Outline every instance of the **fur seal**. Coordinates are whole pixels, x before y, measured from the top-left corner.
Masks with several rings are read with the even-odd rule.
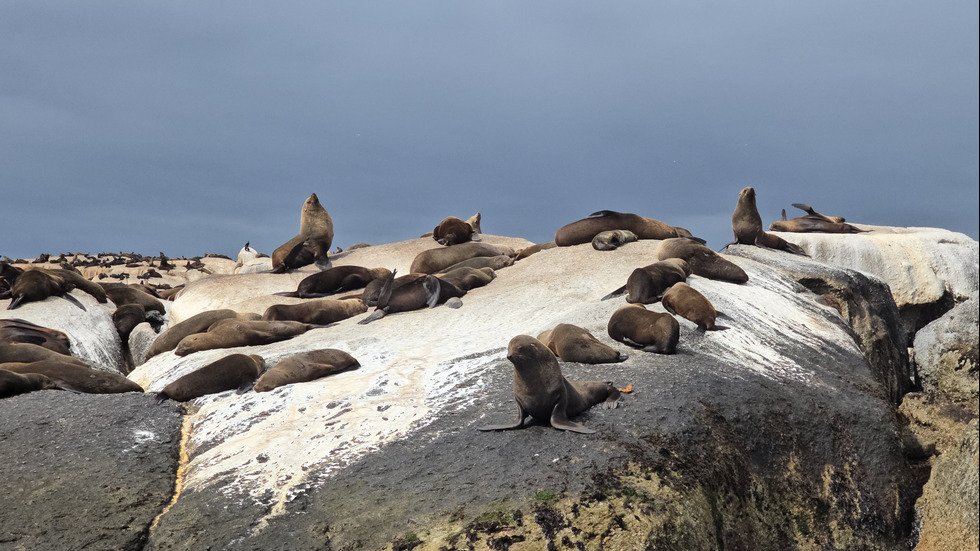
[[[698,241],[687,238],[664,239],[655,251],[655,255],[658,260],[665,260],[671,258],[681,258],[687,262],[693,274],[712,279],[736,283],[743,283],[748,281],[748,275],[737,265],[723,257]]]
[[[73,357],[39,345],[28,343],[11,343],[0,346],[0,363],[29,363],[49,359],[70,361],[80,365],[87,366],[82,360]]]
[[[426,274],[409,274],[406,278],[405,283],[398,287],[394,286],[395,271],[390,275],[379,294],[376,310],[369,316],[357,323],[366,324],[381,318],[390,313],[412,311],[428,307],[433,308],[439,304],[446,303],[449,299],[463,297],[467,292],[457,287],[450,282],[441,280],[438,276]]]
[[[438,243],[448,246],[466,242],[479,240],[481,214],[477,213],[467,221],[452,216],[445,218],[433,231],[432,236]]]
[[[621,353],[600,341],[586,329],[570,324],[560,323],[555,328],[543,332],[536,338],[550,349],[557,357],[566,362],[573,362],[593,364],[622,362],[628,359],[628,355]]]
[[[842,224],[846,221],[844,217],[830,216],[826,216],[815,211],[810,205],[802,203],[792,203],[793,206],[806,212],[809,216],[826,220],[835,223]]]
[[[359,362],[348,353],[335,349],[324,349],[289,355],[273,367],[261,375],[254,385],[255,392],[264,392],[272,390],[278,387],[294,383],[307,382],[338,373],[359,368]]]
[[[592,247],[597,250],[603,251],[614,250],[627,243],[637,241],[637,236],[633,232],[626,230],[611,230],[599,233],[592,239]]]
[[[59,387],[80,392],[99,394],[133,392],[143,392],[142,387],[119,373],[108,372],[94,369],[81,362],[73,361],[73,358],[62,357],[57,359],[49,359],[27,363],[12,363],[0,364],[0,368],[22,374],[37,373],[44,375],[55,382]]]
[[[650,311],[643,304],[627,304],[617,309],[610,318],[607,328],[609,336],[615,340],[631,346],[638,347],[645,351],[666,354],[675,354],[679,336],[679,325],[675,318],[669,314]]]
[[[40,390],[58,388],[57,384],[45,375],[34,373],[20,374],[4,369],[0,369],[0,399]]]
[[[740,192],[736,207],[732,216],[732,226],[735,239],[734,243],[760,246],[789,252],[795,254],[807,256],[805,252],[800,247],[777,236],[764,231],[762,220],[757,208],[755,190],[751,187],[745,187]]]
[[[701,293],[684,282],[677,282],[663,296],[662,303],[666,310],[672,314],[679,315],[697,324],[699,331],[722,329],[722,327],[715,325],[717,314],[716,310],[709,300]]]
[[[175,349],[182,339],[192,334],[205,332],[212,325],[220,320],[232,318],[246,320],[260,320],[262,316],[252,313],[241,314],[229,309],[218,309],[199,313],[167,329],[158,335],[149,348],[146,357],[148,359],[159,354]]]
[[[517,255],[514,259],[515,261],[523,259],[544,250],[555,248],[558,245],[553,241],[548,241],[550,242],[541,243],[526,247],[517,251]]]
[[[599,403],[604,403],[607,408],[616,408],[620,394],[619,390],[609,382],[587,381],[570,382],[562,375],[556,356],[542,343],[529,335],[518,335],[509,342],[507,359],[514,365],[514,393],[518,408],[518,415],[515,423],[477,427],[481,431],[515,429],[523,427],[525,418],[529,415],[540,422],[549,424],[557,429],[589,434],[597,432],[569,419]]]
[[[295,292],[283,293],[276,293],[276,295],[303,298],[320,298],[345,291],[362,288],[372,281],[379,279],[383,281],[390,275],[391,271],[385,268],[376,268],[370,269],[359,266],[337,266],[313,274],[300,281]]]
[[[293,337],[304,333],[313,327],[309,324],[291,321],[249,321],[232,318],[227,318],[219,321],[210,326],[206,332],[188,335],[181,340],[174,351],[177,356],[185,356],[195,352],[212,349],[262,345],[289,339]]]
[[[263,314],[261,319],[265,321],[293,321],[318,325],[327,325],[344,320],[367,311],[367,307],[359,297],[351,299],[326,299],[307,301],[297,304],[282,304],[269,306]]]
[[[113,312],[112,317],[113,323],[123,343],[127,343],[130,334],[135,327],[146,320],[146,312],[144,308],[141,304],[125,304],[120,306]]]
[[[274,271],[283,265],[284,259],[296,246],[306,242],[313,253],[312,260],[320,267],[326,267],[329,263],[328,254],[334,235],[333,224],[330,216],[320,203],[315,192],[306,199],[301,209],[300,224],[300,230],[297,235],[277,248],[272,255],[272,266]]]
[[[0,347],[11,345],[17,343],[28,343],[40,346],[64,355],[70,355],[70,342],[66,334],[60,331],[40,326],[22,319],[13,318],[9,319],[0,319]]]
[[[116,283],[114,284],[102,284],[109,299],[118,307],[128,304],[138,304],[142,306],[145,312],[156,312],[162,315],[166,315],[166,309],[161,301],[155,297],[142,286],[133,286]]]
[[[468,267],[460,267],[436,275],[441,281],[448,283],[464,291],[469,291],[475,288],[484,286],[491,282],[497,275],[492,268],[486,267],[480,269]]]
[[[175,380],[163,388],[157,395],[162,399],[168,398],[179,402],[183,402],[207,395],[235,389],[245,391],[257,378],[265,366],[264,358],[257,355],[231,354],[204,366]]]
[[[676,228],[658,220],[647,218],[631,213],[622,213],[609,210],[603,210],[591,214],[587,217],[562,227],[555,233],[555,242],[557,246],[569,246],[587,243],[591,242],[599,232],[614,230],[627,230],[636,235],[638,239],[664,239],[686,236]]]
[[[411,264],[410,273],[434,274],[444,270],[450,266],[475,257],[491,257],[501,255],[512,257],[516,254],[512,248],[504,246],[495,245],[479,242],[468,242],[456,245],[426,250],[418,254]]]
[[[490,268],[495,271],[513,265],[515,260],[507,255],[499,255],[495,256],[487,256],[475,257],[459,262],[441,270],[441,272],[446,273],[459,268],[474,268],[479,269],[486,268]]]
[[[772,223],[768,229],[775,231],[803,233],[811,232],[818,233],[858,233],[867,232],[849,224],[844,223],[844,217],[829,217],[816,212],[808,204],[795,203],[792,205],[805,211],[808,215],[789,220],[785,220],[785,211],[783,211],[783,219]]]
[[[62,297],[83,310],[86,308],[76,299],[70,295],[70,291],[74,289],[74,285],[64,278],[41,269],[28,269],[19,274],[11,287],[11,301],[8,306],[8,310],[16,309],[25,303],[41,301],[53,296]]]
[[[669,258],[634,270],[628,278],[626,285],[605,296],[600,300],[605,300],[627,293],[626,299],[628,303],[637,303],[648,304],[658,301],[661,295],[675,283],[685,281],[691,273],[690,267],[685,260],[678,258]]]

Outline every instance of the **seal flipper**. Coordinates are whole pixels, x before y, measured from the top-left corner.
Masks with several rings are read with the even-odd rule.
[[[61,297],[65,299],[84,311],[86,310],[85,306],[74,297],[70,294],[66,292]]]
[[[241,384],[236,390],[236,394],[243,394],[253,389],[254,386],[257,379],[256,380],[246,381]]]
[[[608,294],[600,299],[600,301],[604,301],[610,299],[626,294],[627,290],[627,286],[625,285]]]
[[[527,416],[527,415],[523,407],[518,403],[518,418],[516,422],[511,424],[491,425],[481,427],[477,427],[477,430],[483,431],[500,430],[510,430],[524,427],[524,420]]]
[[[566,415],[566,409],[567,403],[564,395],[556,404],[552,412],[550,420],[552,426],[557,429],[570,431],[585,434],[592,434],[596,432],[594,429],[590,429],[578,423],[573,422],[568,419]]]
[[[585,219],[592,218],[596,218],[608,216],[617,215],[621,213],[615,211],[609,210],[600,210],[602,211],[597,211],[590,214]]]
[[[604,407],[608,409],[614,409],[618,407],[618,402],[621,395],[621,391],[610,382],[606,382],[609,389],[609,393],[606,398],[604,402]]]
[[[784,209],[782,209],[781,214],[781,221],[786,221],[787,219],[786,214],[786,210]]]
[[[441,283],[439,279],[432,275],[427,275],[423,284],[426,294],[426,303],[429,308],[433,308],[439,303]]]
[[[6,310],[12,310],[18,308],[22,303],[24,298],[23,294],[13,298],[9,304]]]
[[[300,298],[298,291],[293,291],[291,292],[281,292],[273,293],[273,295],[287,297]]]

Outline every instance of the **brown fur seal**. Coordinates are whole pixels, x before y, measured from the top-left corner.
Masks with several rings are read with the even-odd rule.
[[[636,235],[638,239],[664,239],[684,236],[676,228],[658,220],[647,218],[631,213],[623,213],[607,210],[592,213],[587,217],[564,226],[555,233],[555,243],[559,246],[569,246],[587,243],[591,242],[598,233],[613,230],[627,230]]]
[[[83,310],[84,306],[76,299],[70,295],[70,291],[74,289],[74,285],[64,278],[41,269],[29,269],[22,272],[16,279],[11,287],[11,300],[7,310],[15,309],[26,303],[42,301],[50,297],[62,297]]]
[[[441,247],[424,251],[418,254],[411,265],[410,272],[415,273],[434,274],[462,261],[476,257],[489,257],[501,255],[512,257],[516,254],[511,247],[486,244],[481,242],[469,242],[447,247]]]
[[[0,346],[0,363],[28,363],[50,359],[71,361],[77,364],[88,366],[81,360],[35,344],[27,343],[13,343]]]
[[[39,270],[62,279],[71,284],[77,289],[87,293],[95,298],[98,302],[103,303],[107,301],[105,293],[100,285],[87,279],[75,271],[61,268],[50,269],[42,268],[30,268],[35,270]],[[15,281],[24,270],[5,262],[0,262],[0,276],[12,286]]]
[[[266,392],[285,385],[296,383],[312,381],[324,377],[360,367],[359,362],[349,354],[340,350],[332,349],[324,349],[289,355],[263,374],[256,382],[254,388],[255,392]]]
[[[40,346],[64,355],[70,355],[70,342],[66,334],[60,331],[40,326],[25,320],[14,318],[10,319],[0,319],[0,347],[6,346],[18,343],[28,343]]]
[[[156,312],[162,315],[166,313],[166,309],[161,301],[151,294],[141,286],[132,286],[116,283],[118,284],[103,284],[106,294],[113,303],[118,307],[127,304],[138,304],[142,306],[146,312]]]
[[[819,218],[831,222],[841,224],[845,223],[846,221],[844,217],[830,216],[826,216],[815,211],[810,205],[801,203],[792,203],[793,206],[807,212],[808,216],[815,218]]]
[[[38,373],[46,376],[52,380],[60,387],[81,392],[98,394],[132,392],[144,392],[141,387],[121,374],[93,369],[85,364],[77,361],[72,358],[63,357],[58,359],[50,359],[27,363],[14,363],[0,364],[0,368],[22,374],[31,373]]]
[[[817,233],[859,233],[867,231],[845,223],[842,217],[829,217],[816,212],[807,204],[793,203],[793,205],[807,212],[807,216],[786,220],[784,211],[783,220],[774,222],[768,228],[773,231],[804,233],[812,232]]]
[[[120,306],[113,312],[112,317],[113,323],[123,343],[127,343],[130,334],[135,327],[146,320],[146,312],[144,308],[141,304],[125,304]]]
[[[518,408],[518,415],[515,423],[477,427],[484,431],[523,428],[525,419],[528,415],[542,423],[550,423],[554,428],[588,434],[597,432],[569,419],[602,402],[608,408],[615,408],[620,395],[619,390],[609,382],[585,381],[570,382],[562,375],[556,356],[542,343],[529,335],[519,335],[510,340],[507,359],[514,365],[514,393]]]
[[[247,320],[260,320],[262,316],[252,313],[241,314],[229,309],[222,309],[202,312],[170,327],[158,335],[151,345],[147,353],[146,359],[168,351],[174,350],[182,339],[192,334],[206,332],[209,327],[220,320],[232,318]]]
[[[467,292],[475,288],[484,286],[491,282],[496,276],[494,270],[488,267],[479,269],[467,267],[461,267],[444,272],[436,275],[439,279]]]
[[[185,356],[195,352],[212,349],[262,345],[289,339],[293,337],[304,333],[313,327],[308,324],[290,321],[248,321],[231,318],[216,322],[208,328],[207,332],[188,335],[181,340],[174,351],[177,356]]]
[[[593,364],[623,362],[629,357],[601,342],[588,331],[575,325],[563,323],[538,335],[537,339],[547,346],[557,357],[566,362],[575,362]]]
[[[679,336],[679,324],[670,314],[654,312],[646,309],[642,304],[627,304],[617,309],[610,318],[607,328],[609,336],[615,340],[631,346],[638,347],[645,351],[666,354],[675,354]]]
[[[592,247],[597,250],[603,251],[614,250],[627,243],[637,241],[637,237],[634,233],[627,230],[611,230],[599,233],[592,239]]]
[[[272,266],[274,271],[281,267],[285,258],[296,246],[306,242],[313,255],[313,260],[321,269],[327,267],[329,262],[328,255],[334,235],[333,225],[331,217],[319,202],[317,195],[313,193],[305,202],[301,210],[300,225],[300,230],[297,235],[276,249],[272,255]]]
[[[390,313],[406,312],[426,308],[432,308],[453,298],[458,298],[465,295],[466,291],[457,287],[450,282],[444,281],[433,275],[409,274],[402,286],[394,287],[394,273],[387,280],[379,295],[376,310],[369,316],[357,323],[366,324],[381,318]]]
[[[518,250],[514,260],[520,260],[542,251],[554,248],[558,245],[553,241],[537,244]]]
[[[661,302],[667,311],[673,314],[681,316],[697,324],[700,331],[722,329],[715,325],[717,314],[716,310],[709,300],[701,293],[684,282],[678,282],[669,289],[664,295]]]
[[[367,307],[360,298],[344,299],[345,300],[327,299],[314,300],[292,305],[285,304],[269,306],[261,317],[263,321],[295,321],[309,324],[326,325],[347,319],[353,316],[367,311]]]
[[[806,256],[805,251],[798,246],[763,230],[763,223],[757,207],[755,190],[751,187],[746,187],[741,190],[732,218],[732,226],[735,239],[734,243],[741,244],[756,245]]]
[[[514,264],[514,259],[507,255],[498,255],[496,256],[485,256],[472,258],[459,262],[439,271],[446,273],[459,268],[477,268],[475,269],[490,268],[495,271]]]
[[[244,391],[255,381],[265,366],[263,358],[257,355],[231,354],[198,369],[177,379],[166,386],[158,395],[161,399],[169,398],[179,402],[191,400],[203,396],[236,389]]]
[[[449,246],[466,242],[479,240],[480,224],[481,215],[479,212],[467,221],[454,217],[447,217],[433,230],[432,237],[438,242],[443,245]]]
[[[383,268],[376,268],[370,269],[359,266],[336,266],[308,276],[299,282],[296,292],[284,293],[276,293],[276,295],[303,298],[320,298],[345,291],[362,288],[372,281],[378,279],[384,280],[391,274],[390,270]]]
[[[678,258],[670,258],[644,267],[635,269],[628,278],[626,285],[605,296],[600,300],[605,300],[627,293],[626,299],[628,303],[637,303],[648,304],[658,301],[661,295],[675,283],[686,280],[691,273],[690,267],[685,260]]]
[[[20,374],[4,369],[0,369],[0,399],[40,390],[58,388],[57,384],[45,375],[34,373]]]
[[[665,260],[669,258],[681,258],[688,263],[693,274],[712,279],[726,281],[734,283],[743,283],[748,281],[748,276],[739,266],[726,259],[706,246],[694,240],[688,238],[665,239],[659,244],[655,254],[658,260]]]

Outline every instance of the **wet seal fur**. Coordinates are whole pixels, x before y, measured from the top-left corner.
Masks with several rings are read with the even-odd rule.
[[[681,228],[677,228],[655,219],[643,217],[632,213],[624,213],[608,210],[603,210],[591,214],[587,217],[561,227],[555,234],[555,242],[557,246],[571,246],[590,242],[600,233],[612,230],[627,230],[635,234],[638,239],[663,239],[679,237],[690,237],[690,232]]]
[[[261,319],[265,321],[293,321],[317,325],[326,325],[344,320],[367,311],[367,307],[359,297],[351,299],[324,299],[308,301],[298,304],[290,304],[273,305],[267,308],[263,314]]]
[[[311,381],[342,372],[359,368],[359,362],[349,354],[343,351],[335,349],[324,349],[294,354],[286,357],[273,367],[261,375],[254,385],[255,392],[266,392],[285,385]]]
[[[507,359],[514,365],[514,395],[518,408],[517,418],[515,423],[477,427],[482,431],[518,429],[524,427],[525,418],[529,416],[543,423],[550,423],[553,428],[588,434],[597,432],[569,419],[600,403],[604,403],[607,408],[615,408],[621,392],[609,382],[583,381],[570,382],[562,374],[557,359],[550,349],[538,340],[528,335],[518,335],[509,342]]]
[[[285,271],[286,267],[284,261],[291,252],[297,255],[296,247],[308,248],[312,254],[311,260],[301,264],[297,261],[287,269],[299,267],[314,262],[322,269],[329,265],[328,253],[334,236],[333,222],[330,216],[320,203],[316,193],[312,193],[306,200],[301,208],[300,225],[300,232],[291,239],[277,248],[272,255],[272,263],[273,271]]]
[[[698,241],[686,238],[664,239],[655,251],[655,255],[658,260],[665,260],[671,258],[681,258],[687,262],[693,274],[711,279],[725,281],[733,283],[744,283],[748,281],[748,276],[739,266],[728,260]]]
[[[250,388],[265,366],[264,358],[257,355],[231,354],[198,369],[177,379],[166,386],[157,394],[161,400],[168,398],[179,402],[183,402],[207,395],[235,389],[245,391]]]
[[[716,324],[717,311],[708,299],[701,293],[684,282],[679,282],[674,285],[664,294],[661,302],[666,310],[672,314],[679,315],[690,321],[695,323],[700,331],[726,329]]]
[[[592,247],[596,250],[604,251],[613,250],[627,243],[637,241],[637,236],[633,232],[626,230],[611,230],[599,233],[592,239]]]
[[[617,309],[610,318],[607,328],[608,335],[615,340],[631,346],[639,348],[644,351],[665,354],[674,354],[679,340],[679,325],[676,319],[669,314],[650,311],[643,304],[627,304]]]
[[[249,321],[231,318],[221,320],[210,326],[206,332],[188,335],[181,340],[174,351],[177,356],[185,356],[195,352],[212,349],[262,345],[289,339],[293,337],[304,333],[314,327],[309,324],[291,321]]]
[[[605,296],[600,300],[607,300],[626,293],[627,303],[635,303],[650,304],[658,301],[664,292],[677,282],[685,281],[691,273],[690,267],[685,260],[678,258],[669,258],[634,270],[630,275],[625,285]]]
[[[764,231],[762,220],[757,207],[755,190],[751,187],[746,187],[741,190],[731,221],[735,241],[731,243],[754,245],[780,250],[804,256],[808,256],[802,248],[779,237]]]
[[[563,323],[550,330],[545,331],[538,335],[537,339],[550,349],[557,357],[566,362],[574,362],[591,364],[614,363],[625,361],[629,357],[600,341],[586,329],[570,324]]]

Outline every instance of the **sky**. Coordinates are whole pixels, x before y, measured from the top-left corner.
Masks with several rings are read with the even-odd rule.
[[[298,233],[300,206],[315,191],[335,222],[334,247],[415,239],[449,216],[467,218],[479,210],[484,233],[548,242],[563,225],[602,209],[632,212],[686,228],[718,249],[731,239],[731,213],[741,188],[752,185],[766,226],[797,201],[854,223],[940,227],[978,237],[978,65],[978,3],[974,1],[803,2],[768,0],[733,4],[697,1],[629,2],[531,1],[455,2],[319,2],[248,3],[225,1],[87,2],[38,0],[0,3],[0,257],[31,258],[41,253],[124,252],[189,256],[217,253],[234,257],[246,241],[266,254]]]

